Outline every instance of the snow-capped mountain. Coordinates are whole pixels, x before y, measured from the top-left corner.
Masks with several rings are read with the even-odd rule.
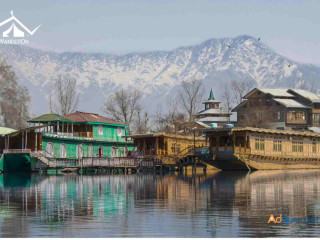
[[[79,53],[71,52],[61,53],[47,52],[22,46],[0,45],[0,52],[4,54],[19,76],[21,83],[29,88],[32,98],[32,112],[39,114],[48,112],[48,97],[50,92],[54,93],[54,81],[59,74],[72,76],[76,79],[80,95],[79,110],[91,112],[102,112],[103,104],[108,96],[113,92],[122,87],[129,88],[135,87],[143,90],[145,94],[143,101],[148,110],[155,109],[160,102],[165,103],[165,98],[176,94],[181,81],[194,78],[202,79],[208,90],[204,98],[208,95],[211,87],[218,98],[222,96],[219,90],[221,82],[247,78],[255,80],[258,87],[297,88],[302,87],[312,87],[320,88],[320,67],[308,64],[297,63],[277,54],[255,38],[248,36],[240,36],[235,38],[211,39],[198,45],[178,48],[171,51],[160,51],[133,53],[122,55],[91,53]]]

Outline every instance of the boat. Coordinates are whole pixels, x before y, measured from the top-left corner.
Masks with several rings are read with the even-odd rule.
[[[75,167],[80,165],[85,158],[89,161],[93,163],[95,159],[104,160],[114,157],[125,157],[134,147],[133,142],[127,141],[122,137],[129,133],[127,124],[107,118],[98,114],[82,112],[77,111],[63,116],[51,112],[29,120],[28,123],[33,126],[24,129],[8,131],[1,135],[0,130],[0,153],[2,153],[0,160],[0,172],[28,172],[42,168],[49,167]]]
[[[244,170],[248,171],[259,170],[275,170],[298,169],[320,169],[320,133],[305,131],[298,131],[280,130],[246,127],[237,127],[233,128],[225,127],[216,127],[218,128],[203,129],[200,131],[204,132],[209,142],[208,152],[201,157],[201,160],[207,164],[222,170]]]
[[[135,146],[136,146],[136,150],[131,152],[129,155],[144,158],[152,158],[160,160],[164,164],[175,165],[178,161],[188,157],[192,157],[203,147],[207,146],[205,138],[201,137],[191,136],[187,136],[175,134],[170,134],[162,132],[157,133],[137,134],[124,136],[125,139],[129,139],[133,141]]]

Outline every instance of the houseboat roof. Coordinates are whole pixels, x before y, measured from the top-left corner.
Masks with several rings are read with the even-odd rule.
[[[258,91],[263,92],[265,94],[269,94],[275,97],[281,97],[290,98],[294,98],[294,95],[288,92],[288,89],[271,89],[259,88],[255,88],[252,90],[243,97],[244,98],[246,99],[247,98],[255,92]]]
[[[41,125],[39,126],[35,126],[24,128],[25,129],[16,130],[10,133],[6,134],[7,135],[12,136],[10,137],[15,136],[16,136],[23,132],[28,132],[33,131],[37,129],[43,128],[48,126],[50,125]]]
[[[281,99],[275,98],[274,101],[277,102],[282,105],[288,108],[310,108],[310,107],[299,102],[293,99]]]
[[[205,140],[205,138],[199,137],[187,136],[180,135],[174,134],[168,134],[163,132],[159,132],[159,133],[140,134],[133,135],[123,136],[123,138],[143,139],[144,138],[163,137],[171,138],[182,139],[195,140],[193,139],[200,140]]]
[[[99,123],[114,124],[118,125],[122,125],[127,126],[127,124],[102,116],[98,114],[93,113],[89,113],[77,111],[76,112],[65,115],[66,116],[64,117],[73,122],[84,122]]]
[[[0,136],[4,136],[11,133],[18,131],[17,130],[10,128],[0,126]]]
[[[293,92],[308,100],[312,102],[319,102],[320,100],[320,95],[319,95],[315,93],[310,92],[306,90],[300,89],[289,89],[289,92]]]
[[[204,122],[228,122],[232,121],[230,119],[230,117],[221,117],[217,116],[219,117],[206,117],[198,119],[197,121]]]
[[[58,122],[71,122],[71,121],[64,117],[58,114],[51,112],[50,113],[44,114],[35,118],[29,120],[26,122],[33,123],[41,123]]]
[[[253,132],[260,133],[266,133],[273,134],[286,135],[303,136],[320,137],[320,133],[311,132],[305,131],[299,131],[283,130],[267,129],[261,128],[245,127],[241,128],[241,127],[234,128],[220,127],[216,127],[218,128],[202,129],[196,129],[193,131],[212,132],[229,132],[229,133],[241,131]]]
[[[200,115],[215,114],[230,114],[228,115],[232,114],[227,111],[220,109],[206,109],[204,110],[203,110],[199,112],[196,114],[194,115]]]

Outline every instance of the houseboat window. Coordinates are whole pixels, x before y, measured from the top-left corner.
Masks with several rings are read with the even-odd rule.
[[[111,152],[112,157],[117,157],[118,153],[117,155],[117,148],[116,147],[112,147]]]
[[[76,158],[82,158],[83,156],[83,149],[81,145],[77,145],[76,150]]]
[[[312,120],[314,125],[320,125],[320,114],[318,113],[315,114],[315,112],[312,116]]]
[[[256,138],[255,141],[255,150],[259,150],[260,149],[260,145],[259,142],[260,144],[260,139]]]
[[[123,156],[126,157],[128,153],[128,149],[126,145],[123,149]]]
[[[312,142],[312,152],[315,153],[317,152],[317,143],[316,139],[313,139]]]
[[[60,158],[66,158],[67,153],[67,149],[65,144],[61,144],[60,147]]]
[[[171,150],[174,154],[175,152],[175,148],[176,150],[174,142],[171,146]]]
[[[282,140],[280,139],[275,139],[273,142],[273,150],[277,152],[281,152],[282,150]]]
[[[288,118],[291,120],[305,120],[305,113],[301,111],[290,111],[288,114]]]
[[[179,153],[180,151],[180,144],[176,144],[176,153]]]
[[[47,142],[46,151],[46,156],[49,157],[53,157],[54,155],[54,146],[50,141],[48,144]]]
[[[293,141],[292,144],[292,152],[303,152],[303,142],[297,141]]]
[[[98,125],[98,135],[103,135],[103,126],[102,125]]]
[[[265,149],[265,145],[264,140],[263,138],[256,138],[255,141],[255,150],[263,150]]]
[[[93,155],[93,146],[91,143],[89,146],[88,153],[88,157],[92,157]]]
[[[122,130],[119,126],[117,129],[117,134],[120,138],[122,135]]]

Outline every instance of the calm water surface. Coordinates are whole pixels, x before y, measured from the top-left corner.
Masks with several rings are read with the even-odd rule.
[[[186,174],[178,175],[156,175],[152,174],[128,175],[105,175],[83,176],[74,175],[54,176],[28,175],[0,175],[0,237],[267,237],[284,236],[297,237],[301,236],[316,237],[320,235],[320,224],[305,223],[279,224],[267,223],[271,213],[277,216],[281,215],[289,217],[320,217],[320,171],[302,171],[298,170],[285,172],[281,171],[259,171],[251,173],[241,172],[210,172],[194,176]]]

